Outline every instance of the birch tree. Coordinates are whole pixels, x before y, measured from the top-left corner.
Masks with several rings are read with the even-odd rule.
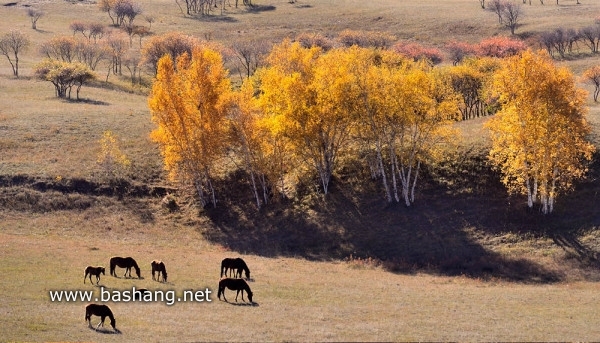
[[[277,115],[284,132],[294,149],[295,154],[314,169],[319,177],[324,194],[328,193],[329,184],[339,155],[347,144],[352,120],[352,74],[348,72],[352,64],[345,50],[333,50],[324,55],[319,47],[304,48],[297,42],[284,41],[281,45],[275,46],[268,58],[269,65],[262,74],[262,101],[263,109],[267,114]]]
[[[547,214],[552,212],[558,195],[572,188],[574,180],[584,177],[586,170],[586,161],[591,160],[594,146],[586,139],[591,130],[585,118],[586,112],[585,101],[587,92],[576,87],[575,80],[568,68],[555,66],[547,53],[526,51],[519,57],[515,56],[506,60],[494,79],[494,89],[502,108],[488,124],[491,133],[492,147],[489,155],[491,162],[502,172],[502,180],[509,192],[526,195],[528,208],[532,208],[539,201],[542,213]]]
[[[171,178],[191,183],[195,189],[202,206],[212,205],[216,207],[217,201],[213,181],[213,169],[223,153],[227,142],[227,131],[226,118],[231,108],[231,85],[220,54],[212,50],[204,48],[196,48],[191,55],[185,54],[178,57],[175,66],[170,55],[166,55],[158,61],[158,72],[152,88],[149,104],[153,121],[157,126],[150,136],[160,145],[166,168]]]

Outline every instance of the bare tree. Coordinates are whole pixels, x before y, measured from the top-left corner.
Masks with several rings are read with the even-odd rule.
[[[502,24],[503,22],[503,17],[502,15],[504,10],[505,0],[492,0],[490,4],[489,5],[489,9],[494,12],[495,12],[498,17],[499,23]]]
[[[599,45],[600,41],[600,25],[596,25],[594,26],[590,26],[579,29],[578,33],[585,45],[589,47],[592,53],[598,52]]]
[[[240,76],[243,80],[241,73],[243,69],[246,78],[249,78],[260,65],[267,54],[269,50],[269,46],[265,41],[248,40],[234,43],[232,48],[238,63],[242,67],[240,69]]]
[[[502,14],[503,20],[505,21],[505,25],[511,30],[511,34],[515,35],[514,34],[517,26],[521,18],[521,5],[515,2],[504,1],[504,6]]]
[[[93,71],[94,71],[101,60],[108,59],[109,55],[108,47],[104,44],[99,44],[93,43],[88,40],[82,40],[78,42],[76,49],[77,55],[77,59],[81,62],[85,64]]]
[[[42,10],[31,7],[27,9],[27,15],[30,19],[32,24],[32,29],[37,30],[37,22],[40,18],[44,16],[45,13]]]
[[[170,55],[174,62],[180,54],[187,53],[191,56],[192,52],[196,46],[200,46],[200,41],[195,37],[178,32],[170,32],[165,34],[151,37],[143,46],[141,53],[142,55],[142,63],[149,68],[156,74],[157,70],[157,64],[159,59],[166,54]]]
[[[70,23],[70,28],[73,32],[74,37],[75,36],[77,32],[81,32],[83,36],[89,39],[88,35],[86,33],[87,29],[88,31],[88,27],[84,22],[78,21],[74,21]]]
[[[122,60],[123,64],[130,73],[131,80],[131,84],[134,85],[136,80],[136,75],[138,83],[142,82],[141,81],[141,54],[137,51],[129,50],[124,56]]]
[[[155,20],[154,16],[150,15],[146,15],[145,18],[146,22],[150,23],[149,24],[148,30],[151,30],[152,23],[156,21]]]
[[[306,48],[315,47],[319,47],[325,51],[331,50],[334,46],[333,40],[319,33],[302,33],[297,36],[295,40],[299,42],[302,46]]]
[[[108,49],[109,55],[112,59],[109,68],[107,76],[107,81],[111,71],[116,75],[122,75],[122,59],[124,55],[127,51],[127,44],[124,37],[122,33],[113,33],[107,37],[106,42]]]
[[[21,32],[17,30],[12,30],[0,37],[0,53],[7,57],[8,60],[11,65],[13,71],[13,75],[18,78],[19,58],[19,53],[27,49],[30,44],[29,38]]]
[[[137,35],[139,38],[139,44],[140,50],[142,47],[142,39],[145,37],[152,35],[152,33],[149,28],[147,28],[144,26],[136,26],[134,29],[133,35]]]
[[[54,59],[63,61],[68,62],[73,62],[77,54],[77,41],[74,37],[70,36],[56,36],[45,42],[40,45],[39,49],[41,53],[50,59]]]
[[[97,42],[97,40],[102,38],[106,32],[106,29],[104,25],[100,23],[92,23],[88,25],[89,31],[89,36],[93,38],[94,38],[94,42]]]

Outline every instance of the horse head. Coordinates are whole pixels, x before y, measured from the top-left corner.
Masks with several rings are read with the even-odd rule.
[[[252,299],[253,295],[253,293],[248,287],[247,292],[248,298],[251,303],[253,303]]]
[[[102,267],[101,266],[100,271],[104,276],[105,274],[105,269],[106,268]]]
[[[162,273],[163,279],[163,280],[166,284],[167,280],[167,273],[165,269],[164,268]]]

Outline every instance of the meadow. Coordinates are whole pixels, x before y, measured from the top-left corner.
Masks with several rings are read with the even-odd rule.
[[[587,180],[578,184],[572,194],[559,199],[555,213],[547,217],[524,210],[524,198],[508,196],[482,157],[489,144],[483,118],[457,124],[465,138],[458,153],[467,156],[460,163],[449,160],[421,188],[414,209],[386,205],[374,186],[359,193],[352,185],[357,180],[340,178],[327,201],[312,196],[257,212],[239,190],[224,194],[221,208],[199,210],[190,199],[173,191],[180,208],[174,212],[164,206],[163,196],[178,186],[167,181],[158,149],[149,137],[152,126],[145,89],[130,87],[127,78],[112,76],[109,83],[98,81],[82,89],[82,102],[56,99],[51,83],[34,80],[31,69],[42,57],[35,47],[54,36],[72,34],[68,25],[75,20],[111,23],[92,1],[0,1],[0,34],[16,27],[30,36],[32,47],[21,55],[21,77],[16,80],[6,59],[0,55],[0,271],[0,318],[0,341],[486,341],[596,341],[600,339],[598,297],[600,274],[600,213],[598,203],[600,167],[596,158]],[[225,13],[202,17],[184,16],[173,0],[151,0],[143,3],[144,13],[156,17],[151,30],[157,34],[176,30],[229,45],[248,39],[262,39],[274,43],[307,31],[333,36],[345,29],[389,32],[399,38],[437,47],[452,39],[475,43],[486,37],[511,33],[498,25],[494,12],[484,11],[476,0],[412,1],[255,0],[255,9],[226,7]],[[166,304],[110,302],[121,334],[112,334],[107,320],[106,330],[94,331],[84,322],[84,303],[50,302],[49,290],[100,290],[81,279],[86,265],[104,265],[107,269],[99,284],[109,290],[124,290],[132,287],[181,291],[212,289],[211,302]],[[516,33],[527,42],[544,30],[591,25],[600,15],[600,4],[587,0],[561,0],[558,6],[554,3],[523,5],[524,17]],[[115,132],[123,152],[132,160],[127,182],[139,193],[125,195],[105,189],[96,160],[103,131]],[[243,256],[251,270],[255,305],[235,304],[233,291],[227,291],[228,304],[216,298],[221,258]],[[114,278],[107,273],[110,256],[134,256],[142,268],[142,279]],[[582,45],[579,55],[558,61],[579,77],[584,70],[600,63],[600,57],[587,53]],[[588,103],[594,142],[600,148],[600,108],[589,96]],[[165,285],[151,280],[150,261],[162,258],[170,275]],[[31,4],[46,11],[34,31],[24,10]]]

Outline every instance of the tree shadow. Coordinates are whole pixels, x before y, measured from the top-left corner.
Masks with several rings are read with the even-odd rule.
[[[270,5],[251,5],[253,6],[249,6],[247,10],[248,13],[255,13],[272,11],[276,10],[276,6]]]
[[[525,258],[513,258],[493,251],[486,247],[485,240],[510,233],[541,238],[551,237],[557,246],[573,253],[581,263],[581,268],[597,268],[599,264],[597,258],[598,252],[578,239],[578,228],[600,227],[600,211],[590,205],[599,192],[600,167],[596,157],[589,180],[576,186],[577,192],[564,196],[554,213],[546,216],[526,208],[523,197],[509,197],[499,179],[482,160],[468,158],[452,169],[460,170],[462,177],[452,176],[453,183],[444,183],[444,175],[425,172],[414,205],[408,208],[400,204],[386,204],[380,193],[379,180],[374,180],[359,190],[343,177],[332,181],[329,194],[323,200],[323,195],[305,194],[296,201],[276,200],[258,211],[246,175],[235,172],[218,187],[218,192],[223,198],[218,208],[204,210],[213,225],[202,233],[208,240],[243,254],[253,254],[269,257],[300,257],[310,260],[324,260],[352,258],[371,258],[379,261],[384,268],[391,272],[407,274],[422,272],[438,275],[455,276],[461,275],[481,279],[495,279],[527,283],[549,283],[562,281],[566,277],[564,271],[550,268]],[[236,189],[228,194],[226,189]]]
[[[235,18],[227,15],[213,14],[209,14],[207,15],[196,15],[190,16],[188,17],[192,19],[201,22],[206,22],[208,23],[213,22],[217,22],[234,23],[239,21]]]
[[[454,276],[462,275],[482,279],[497,279],[529,283],[545,283],[562,281],[563,275],[526,259],[512,259],[487,249],[474,237],[473,230],[480,232],[501,232],[522,223],[512,221],[512,209],[506,206],[506,197],[481,194],[444,193],[448,188],[430,184],[424,186],[415,205],[408,208],[398,204],[386,204],[378,192],[378,181],[372,181],[371,190],[357,191],[343,180],[333,180],[329,193],[324,200],[322,195],[313,195],[301,201],[281,201],[272,203],[258,211],[252,197],[242,198],[252,193],[242,174],[235,174],[223,183],[238,190],[235,194],[226,196],[218,208],[205,210],[213,225],[201,233],[209,240],[243,254],[253,254],[269,257],[300,257],[310,260],[326,260],[352,258],[371,258],[380,262],[383,267],[390,272],[408,274],[423,272],[439,275]]]
[[[107,106],[111,104],[109,103],[104,101],[98,100],[89,99],[85,98],[81,98],[77,99],[68,98],[63,100],[67,101],[65,102],[72,103],[79,103],[95,105]]]

